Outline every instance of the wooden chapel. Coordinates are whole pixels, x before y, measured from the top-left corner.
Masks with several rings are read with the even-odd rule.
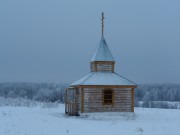
[[[75,115],[80,115],[81,113],[102,112],[134,112],[134,90],[137,86],[136,84],[129,80],[121,76],[114,71],[115,63],[115,61],[109,49],[104,37],[104,13],[102,13],[102,36],[99,44],[90,62],[90,73],[89,73],[85,76],[79,80],[71,84],[70,86],[66,91],[65,113],[70,116]]]

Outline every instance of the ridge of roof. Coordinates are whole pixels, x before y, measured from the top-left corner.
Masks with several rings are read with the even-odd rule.
[[[91,60],[91,62],[94,61],[115,61],[113,57],[107,44],[104,37],[102,36],[99,44],[98,47],[97,47],[95,52]]]

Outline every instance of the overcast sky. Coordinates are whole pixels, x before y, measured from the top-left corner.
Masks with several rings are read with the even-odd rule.
[[[101,12],[105,12],[105,39],[116,61],[115,71],[121,75],[137,83],[180,83],[180,0],[90,0],[29,0],[0,0],[0,82],[73,82],[90,72],[89,62],[100,40],[101,34]]]

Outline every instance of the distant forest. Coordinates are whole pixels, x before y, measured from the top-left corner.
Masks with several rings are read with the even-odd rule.
[[[143,85],[138,85],[138,86],[135,91],[135,106],[140,107],[161,108],[169,108],[174,109],[179,108],[180,110],[180,86],[179,84],[141,84]],[[172,103],[173,101],[174,103],[174,104]],[[179,103],[175,103],[178,102],[179,102]]]
[[[33,100],[37,101],[50,102],[55,102],[64,103],[65,101],[65,90],[69,85],[69,83],[0,83],[0,97],[7,98],[21,98]],[[180,108],[179,106],[180,104],[172,104],[172,102],[180,102],[180,85],[178,84],[142,84],[137,86],[139,87],[135,89],[135,106],[138,107],[142,107],[161,108]]]
[[[65,89],[70,85],[67,83],[0,83],[0,97],[9,98],[22,98],[39,101],[48,102],[60,102],[64,103],[65,99]]]

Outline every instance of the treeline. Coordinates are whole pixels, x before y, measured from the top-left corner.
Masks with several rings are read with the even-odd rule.
[[[179,108],[177,104],[170,104],[170,102],[180,102],[180,85],[178,84],[144,84],[142,85],[138,85],[138,87],[135,91],[135,106],[140,107],[160,108]],[[163,102],[165,101],[171,101],[169,102]]]
[[[69,88],[69,83],[0,83],[0,97],[9,98],[23,98],[37,101],[54,102],[60,102],[64,103],[65,99],[65,90],[68,86]],[[178,108],[176,104],[176,106],[174,106],[168,102],[163,101],[180,102],[180,85],[178,84],[141,84],[143,85],[138,85],[138,86],[135,90],[135,106],[140,107],[149,107],[154,108],[152,107],[159,108]]]
[[[52,102],[64,102],[65,100],[64,96],[65,94],[65,88],[66,88],[70,85],[67,83],[0,83],[0,97],[9,98],[22,98],[39,101]]]

